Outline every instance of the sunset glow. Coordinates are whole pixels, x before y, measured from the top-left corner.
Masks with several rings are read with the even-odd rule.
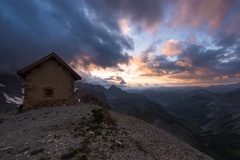
[[[154,0],[150,2],[147,0],[127,0],[123,1],[117,0],[112,1],[108,0],[99,1],[95,0],[84,0],[82,1],[31,1],[31,3],[23,2],[14,3],[7,1],[3,1],[0,5],[1,12],[0,17],[1,28],[0,32],[2,36],[0,47],[1,53],[0,57],[1,61],[0,66],[1,72],[11,71],[12,72],[54,51],[58,54],[83,77],[83,81],[96,84],[101,84],[105,86],[109,86],[113,84],[123,87],[181,86],[205,86],[219,84],[228,84],[240,82],[240,9],[240,1],[236,0],[198,0],[170,1]]]

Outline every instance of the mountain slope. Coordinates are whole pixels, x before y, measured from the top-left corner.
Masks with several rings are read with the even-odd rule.
[[[175,115],[179,117],[179,121],[188,128],[188,130],[198,136],[198,140],[199,144],[221,156],[224,159],[229,159],[236,160],[240,158],[240,140],[239,142],[240,136],[240,92],[239,90],[229,93],[222,94],[218,94],[204,90],[197,90],[185,94],[184,99],[166,107],[168,111]]]
[[[19,114],[15,114],[15,112],[9,112],[1,115],[2,118],[0,122],[0,159],[69,159],[73,158],[84,159],[137,159],[141,160],[162,159],[187,160],[191,159],[200,160],[204,159],[208,160],[212,159],[167,133],[157,128],[142,121],[129,116],[118,114],[120,113],[110,112],[111,116],[117,125],[108,125],[104,123],[101,118],[101,115],[105,116],[99,107],[85,104],[75,106],[55,107],[47,107],[33,110]]]
[[[114,85],[107,89],[103,88],[98,85],[94,85],[85,83],[77,83],[76,86],[79,90],[79,92],[83,91],[93,95],[101,99],[98,95],[103,93],[107,98],[108,103],[111,105],[111,110],[117,112],[125,114],[134,116],[162,129],[186,142],[199,149],[200,147],[197,142],[195,137],[188,131],[180,125],[178,121],[164,109],[162,105],[150,100],[146,97],[142,95],[127,92],[115,86]],[[104,99],[101,100],[104,101]]]
[[[102,94],[103,94],[107,97],[107,102],[111,105],[111,110],[133,116],[141,119],[149,123],[164,129],[174,135],[182,139],[188,139],[190,135],[182,128],[178,125],[172,116],[164,109],[162,105],[150,100],[145,96],[138,94],[133,93],[129,93],[113,85],[110,88],[106,89],[98,85],[94,85],[85,83],[77,83],[76,85],[79,89],[80,93],[81,91],[91,93],[103,101],[106,101],[105,99],[101,99],[102,98],[97,95]],[[178,131],[180,132],[184,132],[184,138],[180,134],[179,136]],[[177,127],[178,132],[173,128],[173,124]]]
[[[160,118],[167,123],[171,121],[171,117],[170,116],[163,107],[163,106],[155,102],[151,101],[146,97],[138,94],[134,94],[128,93],[115,86],[111,86],[108,90],[105,91],[105,93],[108,98],[109,104],[112,106],[112,110],[115,111],[126,114],[138,117],[144,119],[142,120],[146,120],[149,114],[149,116],[153,116],[157,118]]]
[[[109,89],[105,89],[105,88],[99,85],[93,85],[85,83],[85,84],[81,83],[77,83],[76,86],[79,90],[79,92],[85,92],[91,94],[92,94],[101,100],[110,104],[112,110],[117,112],[126,114],[134,116],[140,118],[144,120],[150,119],[154,119],[150,117],[154,117],[159,118],[163,121],[168,122],[172,121],[171,117],[166,111],[163,107],[163,106],[155,102],[151,101],[146,97],[142,95],[136,94],[128,93],[117,87],[113,85]],[[98,96],[103,94],[107,97],[102,96]]]
[[[152,89],[144,89],[146,90],[136,91],[135,93],[146,96],[148,99],[156,102],[163,105],[164,107],[173,103],[181,99],[182,98],[182,94],[177,92],[165,91],[160,91]]]

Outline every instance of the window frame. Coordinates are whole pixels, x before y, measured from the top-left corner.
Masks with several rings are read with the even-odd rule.
[[[44,87],[43,90],[43,96],[46,97],[54,97],[54,91],[55,89],[51,87]]]

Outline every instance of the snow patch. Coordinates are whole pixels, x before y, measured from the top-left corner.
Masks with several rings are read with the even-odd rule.
[[[78,91],[79,89],[78,88],[74,88],[74,92]]]
[[[0,87],[5,87],[6,85],[0,83]]]
[[[2,92],[5,98],[6,98],[6,102],[9,103],[18,104],[16,105],[21,105],[23,102],[23,98],[17,97],[16,96],[13,98],[9,96],[9,95],[4,92]]]

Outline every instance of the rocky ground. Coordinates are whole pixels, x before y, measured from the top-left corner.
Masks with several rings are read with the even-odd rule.
[[[14,111],[3,114],[0,114],[0,159],[22,159],[20,160],[29,159],[34,160],[63,159],[98,160],[102,159],[121,160],[125,159],[132,160],[192,160],[210,160],[211,158],[188,145],[167,133],[145,122],[132,117],[113,112],[109,113],[97,106],[88,104],[81,104],[73,106],[49,107],[34,109],[24,113],[18,113]]]

